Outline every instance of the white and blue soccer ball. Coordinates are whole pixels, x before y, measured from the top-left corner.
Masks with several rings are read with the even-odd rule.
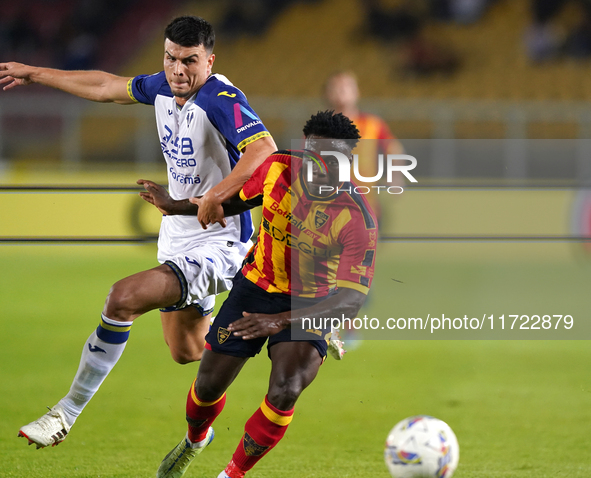
[[[387,437],[384,454],[385,461],[392,478],[451,478],[459,463],[459,447],[457,439],[451,428],[444,421],[428,416],[413,416],[405,419],[396,424]]]

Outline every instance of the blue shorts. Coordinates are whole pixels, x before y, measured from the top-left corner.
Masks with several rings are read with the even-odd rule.
[[[237,357],[253,357],[260,352],[268,338],[268,349],[276,343],[297,341],[292,336],[292,328],[287,328],[272,336],[245,340],[230,333],[227,328],[229,324],[243,317],[242,311],[255,313],[274,314],[309,307],[327,298],[301,298],[279,293],[269,293],[245,278],[240,270],[233,279],[233,286],[227,298],[220,309],[206,337],[206,348],[214,352]],[[307,341],[317,349],[321,357],[326,357],[328,342],[325,338],[330,331],[330,327],[326,330],[311,332],[298,331],[298,341]]]

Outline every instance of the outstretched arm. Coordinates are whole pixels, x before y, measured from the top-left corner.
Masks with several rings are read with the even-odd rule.
[[[337,293],[311,307],[274,314],[264,314],[243,312],[243,318],[237,320],[228,326],[228,330],[241,337],[245,340],[273,335],[288,327],[301,324],[302,318],[339,317],[342,313],[346,317],[354,318],[366,299],[366,295],[354,289],[339,288]]]
[[[5,91],[17,86],[35,83],[57,89],[88,100],[99,102],[114,102],[120,104],[134,104],[127,91],[127,85],[130,78],[122,77],[100,71],[69,71],[30,66],[14,62],[7,63],[0,63],[0,83]]]
[[[140,179],[137,184],[143,185],[146,191],[138,193],[143,199],[156,207],[163,215],[183,215],[196,216],[199,210],[199,204],[203,198],[194,198],[179,200],[173,199],[165,188],[157,184],[152,181]],[[243,202],[238,195],[236,195],[222,205],[223,211],[225,217],[231,216],[239,214],[256,206],[255,204]],[[226,226],[225,219],[222,225]]]

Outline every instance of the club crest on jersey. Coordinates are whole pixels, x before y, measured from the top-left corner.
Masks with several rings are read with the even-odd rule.
[[[217,334],[218,344],[222,344],[227,340],[230,335],[230,331],[227,329],[219,326]]]
[[[322,227],[327,221],[329,219],[329,215],[321,211],[316,211],[315,218],[315,227],[318,229]]]

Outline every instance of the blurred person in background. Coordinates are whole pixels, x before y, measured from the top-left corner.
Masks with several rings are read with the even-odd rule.
[[[591,56],[591,0],[531,0],[531,23],[528,27],[525,34],[525,46],[528,57],[535,62],[540,62],[557,58],[563,56],[569,56],[574,58],[583,59]],[[565,27],[561,26],[559,16],[568,3],[575,3],[579,9],[579,16],[576,24]]]
[[[154,106],[159,140],[166,163],[170,193],[183,215],[169,215],[158,204],[158,186],[148,180],[139,180],[146,190],[141,197],[159,208],[163,214],[158,243],[158,267],[123,278],[113,285],[106,300],[98,327],[85,342],[79,367],[69,392],[45,415],[20,429],[19,434],[41,448],[62,442],[78,417],[122,355],[134,320],[151,310],[160,309],[164,338],[175,361],[186,364],[201,359],[216,295],[231,288],[231,282],[250,246],[253,229],[250,212],[224,219],[222,203],[237,193],[256,168],[277,148],[270,134],[250,106],[244,94],[222,75],[213,73],[215,35],[211,25],[200,17],[182,16],[173,20],[165,29],[163,72],[127,78],[100,71],[67,71],[29,66],[18,63],[0,63],[0,82],[6,90],[17,86],[38,83],[93,101],[132,104],[142,103]],[[199,212],[188,198],[201,196]]]
[[[337,113],[341,113],[352,120],[359,129],[361,140],[352,153],[357,154],[359,159],[359,173],[363,176],[368,177],[375,176],[377,172],[377,160],[379,154],[404,154],[403,145],[396,139],[383,119],[375,115],[360,111],[358,105],[360,94],[357,79],[354,73],[349,71],[339,71],[330,75],[324,84],[323,93],[326,102]],[[381,225],[382,218],[380,205],[375,194],[369,194],[367,198]]]
[[[361,139],[351,154],[358,154],[359,166],[359,173],[365,177],[371,177],[376,175],[378,154],[404,154],[404,149],[402,144],[391,132],[389,127],[383,119],[375,115],[361,111],[358,105],[360,94],[356,75],[350,71],[337,71],[330,75],[325,82],[323,89],[323,95],[326,102],[336,113],[341,113],[352,120],[358,129]],[[360,334],[353,329],[333,331],[335,337],[344,339],[343,346],[350,350],[354,350],[361,345]],[[378,221],[379,228],[384,231],[385,218],[388,214],[383,214],[378,195],[372,193],[365,196],[373,211]],[[389,186],[402,186],[402,179],[394,176],[400,183],[392,182]]]

